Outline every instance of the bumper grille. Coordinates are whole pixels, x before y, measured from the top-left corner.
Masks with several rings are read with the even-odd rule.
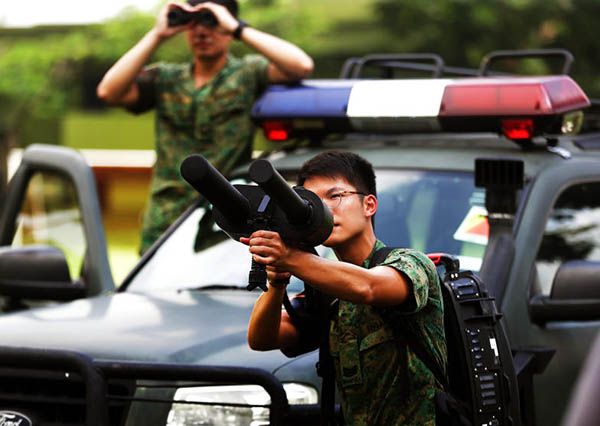
[[[16,411],[26,415],[30,418],[35,426],[84,426],[86,422],[86,394],[85,386],[80,376],[74,373],[25,369],[0,369],[0,410]],[[132,397],[134,390],[134,381],[122,380],[108,380],[109,408],[109,425],[123,426],[130,401],[110,398],[113,396],[122,397]]]
[[[0,347],[0,410],[17,412],[29,417],[35,426],[124,426],[132,401],[145,401],[134,397],[136,382],[179,382],[239,384],[256,384],[261,386],[269,393],[272,402],[269,407],[270,425],[290,424],[284,422],[288,405],[285,391],[280,381],[272,374],[260,369],[240,367],[149,363],[125,361],[95,360],[79,352],[47,349]],[[145,399],[158,405],[171,404],[171,399]],[[147,421],[148,412],[141,420]]]

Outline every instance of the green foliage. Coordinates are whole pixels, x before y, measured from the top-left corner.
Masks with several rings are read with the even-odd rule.
[[[483,55],[491,50],[560,47],[570,50],[576,58],[572,74],[590,95],[600,94],[600,80],[596,72],[600,58],[596,54],[595,19],[600,13],[600,2],[591,0],[444,0],[428,1],[406,0],[246,0],[240,0],[241,16],[256,27],[294,42],[316,59],[315,77],[336,77],[344,58],[372,53],[432,52],[440,54],[449,65],[477,67]],[[106,70],[151,28],[155,20],[155,13],[141,13],[133,9],[126,9],[102,25],[42,27],[27,29],[0,29],[0,127],[12,132],[32,127],[36,120],[59,119],[70,109],[92,104],[93,89]],[[152,60],[185,61],[191,59],[184,36],[176,36],[159,48]],[[507,71],[548,72],[545,64],[539,61],[527,61],[518,66],[514,61],[498,64]],[[233,43],[233,54],[243,54],[249,51],[242,43]]]
[[[440,54],[451,65],[478,67],[482,56],[493,50],[510,49],[565,48],[573,53],[576,59],[572,74],[588,93],[597,96],[600,91],[600,80],[597,75],[600,59],[593,53],[597,42],[594,35],[595,18],[600,12],[600,2],[589,0],[437,0],[433,2],[421,2],[413,0],[375,0],[376,19],[381,25],[380,30],[389,34],[397,41],[396,47],[398,51],[409,52],[426,51]],[[540,62],[526,61],[522,66],[514,61],[500,64],[505,71],[539,73],[559,70],[557,64],[550,64],[550,69]]]
[[[154,17],[132,12],[125,12],[120,16],[102,25],[66,27],[45,27],[14,31],[4,30],[0,34],[0,84],[0,99],[2,99],[0,126],[9,132],[18,135],[22,144],[27,144],[30,140],[43,138],[47,134],[39,129],[35,124],[51,120],[57,122],[69,108],[76,107],[81,104],[90,63],[98,64],[104,71],[124,52],[151,27]],[[59,131],[55,131],[44,141],[58,143]]]

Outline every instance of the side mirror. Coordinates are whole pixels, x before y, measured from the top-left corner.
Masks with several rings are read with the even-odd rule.
[[[600,299],[600,262],[579,260],[565,262],[561,264],[555,276],[552,287],[550,298],[554,300],[579,299]]]
[[[71,186],[81,215],[83,234],[85,238],[85,261],[88,266],[85,281],[86,297],[109,292],[115,289],[108,259],[104,229],[93,171],[81,154],[70,148],[53,145],[41,145],[33,144],[24,150],[22,160],[10,181],[4,202],[0,209],[0,246],[12,246],[19,222],[18,218],[21,213],[32,177],[37,174],[59,177],[60,185],[66,184]],[[8,279],[4,267],[0,267],[0,275]],[[66,291],[71,293],[70,287],[78,285],[71,283]],[[45,240],[40,240],[40,244],[45,244]],[[67,294],[67,299],[74,298]]]
[[[71,281],[68,265],[64,253],[57,248],[46,246],[37,245],[21,247],[0,247],[0,295],[22,299],[37,299],[63,301],[72,300],[85,297],[85,283]]]
[[[541,325],[551,321],[589,321],[600,320],[600,262],[586,261],[570,261],[562,263],[555,276],[550,296],[536,295],[529,301],[529,308],[531,317],[534,322]]]

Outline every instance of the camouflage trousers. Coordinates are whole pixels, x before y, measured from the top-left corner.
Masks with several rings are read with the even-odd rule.
[[[196,192],[183,187],[169,187],[151,194],[148,204],[144,212],[142,225],[141,240],[139,252],[142,256],[147,250],[176,220],[191,204],[198,196]]]

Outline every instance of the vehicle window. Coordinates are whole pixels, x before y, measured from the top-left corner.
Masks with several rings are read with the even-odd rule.
[[[486,245],[488,231],[484,206],[484,190],[474,187],[472,174],[467,173],[395,170],[377,170],[377,178],[379,206],[375,219],[376,235],[389,246],[410,247],[426,252],[446,252],[458,256],[464,269],[479,270]],[[129,290],[142,291],[153,289],[178,289],[217,285],[246,286],[251,259],[246,246],[230,239],[215,224],[210,206],[205,205],[197,208],[163,244],[129,284]],[[293,279],[290,291],[302,289],[302,282]],[[334,258],[333,252],[320,246],[319,251],[321,255]]]
[[[462,269],[479,270],[487,242],[489,230],[485,208],[485,191],[474,186],[472,174],[468,173],[421,171],[401,171],[383,170],[377,173],[378,198],[379,204],[375,219],[375,229],[377,237],[389,246],[413,248],[428,253],[445,252],[459,257]]]
[[[600,182],[590,182],[573,185],[564,190],[558,198],[550,214],[536,259],[536,265],[542,294],[549,295],[554,277],[561,263],[572,260],[581,260],[600,261]]]
[[[74,186],[71,180],[59,174],[47,171],[40,171],[33,174],[29,181],[22,206],[17,218],[16,232],[12,242],[13,247],[39,244],[52,246],[61,249],[65,255],[73,281],[79,277],[86,247],[81,214]]]

